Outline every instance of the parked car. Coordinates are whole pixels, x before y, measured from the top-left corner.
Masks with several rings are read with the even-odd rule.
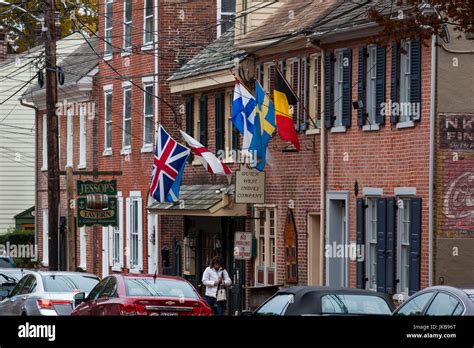
[[[16,285],[8,296],[0,302],[0,315],[8,315],[12,316],[25,315],[42,315],[47,316],[68,315],[72,312],[74,295],[79,292],[84,292],[88,293],[100,280],[96,275],[79,272],[46,272],[36,271],[24,276]]]
[[[88,296],[83,293],[74,295],[76,307],[71,315],[86,316],[130,316],[134,315],[153,316],[211,316],[212,310],[192,285],[184,279],[179,277],[126,274],[114,274],[104,279],[92,289]]]
[[[16,265],[12,257],[4,256],[0,256],[0,268],[16,268]]]
[[[394,305],[391,299],[388,295],[367,290],[344,288],[337,288],[310,286],[298,286],[280,290],[274,295],[267,300],[250,315],[260,316],[293,316],[316,315],[337,315],[341,316],[354,315],[390,315],[394,309]]]
[[[26,270],[18,268],[0,268],[0,301],[9,295],[20,279],[27,274],[31,273],[31,271]]]
[[[402,304],[393,314],[397,316],[467,316],[474,315],[474,289],[460,289],[448,286],[433,286],[422,290],[409,297],[407,301]]]

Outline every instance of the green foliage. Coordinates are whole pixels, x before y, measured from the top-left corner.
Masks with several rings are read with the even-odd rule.
[[[11,48],[10,52],[20,53],[36,45],[36,39],[38,31],[41,31],[41,23],[37,22],[32,16],[20,10],[8,5],[0,5],[0,25],[9,35]],[[60,36],[58,39],[65,37],[76,31],[76,23],[84,23],[92,30],[96,31],[98,27],[98,7],[99,1],[95,0],[80,0],[76,1],[66,0],[67,9],[61,0],[56,0],[56,7],[60,23]],[[42,19],[44,13],[46,1],[24,1],[20,6],[31,14]],[[13,0],[12,3],[18,3]]]

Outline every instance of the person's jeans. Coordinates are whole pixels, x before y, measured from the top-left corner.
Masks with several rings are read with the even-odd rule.
[[[214,307],[216,303],[217,305],[216,304],[217,309],[217,316],[223,316],[224,314],[224,302],[216,302],[216,298],[215,297],[211,297],[206,295],[205,298],[206,302],[208,303],[214,313]]]

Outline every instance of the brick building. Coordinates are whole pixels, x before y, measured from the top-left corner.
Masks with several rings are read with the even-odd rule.
[[[58,84],[58,101],[57,108],[59,136],[59,170],[64,171],[67,166],[72,167],[74,171],[91,171],[97,167],[97,140],[96,136],[98,123],[96,112],[98,92],[97,81],[95,77],[98,71],[98,59],[91,57],[93,51],[81,35],[76,33],[58,41],[58,66],[62,68],[65,76],[63,85]],[[35,83],[30,86],[22,98],[35,106],[38,110],[36,117],[37,142],[36,153],[36,196],[37,205],[36,210],[37,226],[36,230],[39,253],[39,260],[44,267],[48,267],[48,185],[47,181],[48,169],[47,153],[46,94],[45,88]],[[97,261],[97,246],[92,235],[93,229],[84,227],[76,230],[77,249],[76,253],[77,267],[89,271],[94,272],[94,265]],[[60,184],[60,203],[61,231],[59,235],[60,241],[60,270],[66,270],[66,244],[67,206],[66,184],[65,177],[61,175]],[[74,185],[79,178],[83,180],[93,179],[85,175],[75,176]],[[97,40],[92,39],[90,43],[97,50]]]

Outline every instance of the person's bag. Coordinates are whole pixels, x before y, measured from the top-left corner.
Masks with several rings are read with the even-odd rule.
[[[227,300],[227,296],[225,284],[224,278],[223,278],[217,292],[217,296],[216,301],[219,302],[226,302]],[[222,276],[224,275],[222,272]]]

